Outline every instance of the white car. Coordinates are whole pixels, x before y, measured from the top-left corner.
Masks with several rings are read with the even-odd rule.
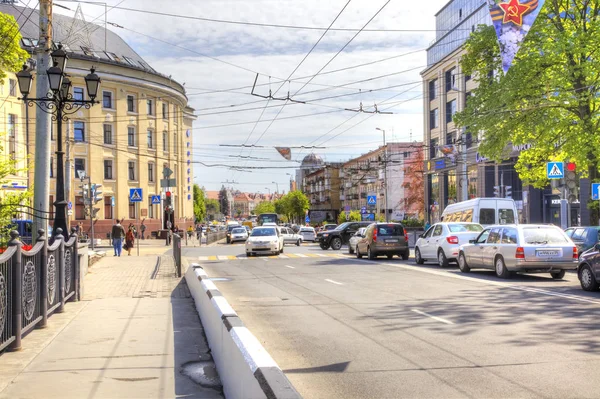
[[[262,226],[260,227],[255,227],[246,241],[245,248],[247,257],[250,257],[260,253],[268,253],[277,255],[284,252],[284,243],[283,238],[277,227],[273,226]]]
[[[312,227],[301,227],[299,231],[299,235],[302,237],[303,241],[310,241],[315,242],[316,240],[316,233],[314,228]]]
[[[348,253],[350,254],[354,254],[356,250],[356,247],[358,243],[361,239],[365,237],[365,232],[367,228],[363,227],[358,230],[349,240],[348,247]]]
[[[246,241],[249,237],[247,229],[244,227],[240,227],[238,228],[234,228],[231,232],[230,243],[233,243],[232,244],[236,241]]]
[[[296,233],[290,228],[284,227],[280,227],[280,232],[283,236],[284,244],[294,244],[298,246],[302,244],[303,239],[300,235]]]
[[[435,259],[441,267],[447,267],[450,262],[458,262],[459,252],[460,245],[468,244],[470,240],[475,239],[483,231],[483,227],[479,223],[457,222],[446,222],[444,223],[438,223],[430,227],[425,233],[420,236],[415,245],[415,260],[417,264],[422,264],[426,261]]]

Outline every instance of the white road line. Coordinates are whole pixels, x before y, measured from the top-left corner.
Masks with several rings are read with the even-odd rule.
[[[200,256],[197,258],[201,261],[207,261],[209,259],[208,256]]]
[[[228,260],[228,256],[226,255],[218,255],[217,258],[219,260]]]
[[[344,284],[333,280],[327,279],[325,279],[325,281],[338,285],[342,285]]]
[[[446,324],[453,325],[454,323],[448,320],[435,316],[429,314],[425,312],[423,312],[417,309],[412,309],[412,311],[421,315],[428,317],[432,319]]]
[[[322,257],[328,257],[328,255],[319,253],[316,253],[317,256]]]
[[[295,256],[296,254],[296,256],[304,258],[307,258],[310,257],[304,254],[298,253],[294,253]]]
[[[284,266],[291,269],[295,269],[295,267],[287,265]]]
[[[289,258],[288,256],[283,254],[279,254],[278,257],[278,258],[285,259],[289,259]]]

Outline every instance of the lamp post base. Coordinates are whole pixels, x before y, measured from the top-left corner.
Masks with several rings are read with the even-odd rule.
[[[53,225],[53,229],[52,240],[56,236],[58,228],[61,228],[64,235],[68,235],[69,230],[67,224],[66,212],[67,204],[67,200],[61,200],[63,201],[58,201],[54,203],[55,209],[55,215]]]

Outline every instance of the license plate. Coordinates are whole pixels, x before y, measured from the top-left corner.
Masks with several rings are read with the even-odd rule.
[[[385,240],[386,243],[397,243],[400,241],[396,240],[392,239],[393,240]]]
[[[536,252],[536,256],[541,257],[556,257],[561,256],[560,251],[556,250],[537,250]]]

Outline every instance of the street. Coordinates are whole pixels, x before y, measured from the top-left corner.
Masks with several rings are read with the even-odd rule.
[[[340,251],[322,251],[316,244],[286,245],[284,255],[246,258],[243,243],[188,249],[183,252],[190,261],[200,263],[245,323],[283,370],[299,392],[306,398],[353,398],[556,397],[596,397],[599,338],[596,333],[600,324],[595,318],[600,306],[600,296],[580,290],[576,274],[568,272],[564,280],[554,281],[548,274],[520,275],[508,280],[501,280],[485,271],[462,274],[455,265],[443,270],[436,265],[416,266],[412,257],[408,260],[380,258],[376,261],[360,260],[347,254],[347,246]]]

